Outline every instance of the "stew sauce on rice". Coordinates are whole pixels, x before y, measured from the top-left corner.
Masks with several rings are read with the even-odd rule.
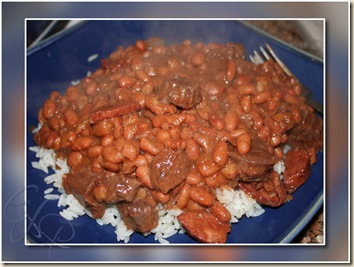
[[[286,76],[275,62],[269,61],[257,66],[245,60],[243,45],[234,43],[220,44],[192,43],[188,40],[176,45],[165,45],[162,39],[152,38],[145,41],[138,40],[134,46],[120,47],[107,58],[102,60],[100,68],[77,84],[68,87],[64,96],[54,90],[39,111],[38,118],[42,126],[34,136],[36,144],[42,147],[55,150],[57,157],[66,158],[70,169],[69,173],[63,177],[63,185],[67,194],[73,194],[92,214],[94,218],[102,217],[108,205],[116,205],[127,227],[137,232],[148,233],[157,226],[159,216],[156,207],[160,203],[166,210],[179,208],[182,212],[177,218],[188,233],[200,242],[224,243],[230,230],[230,212],[216,197],[217,189],[241,189],[258,202],[273,207],[279,206],[292,199],[291,194],[306,181],[310,174],[310,166],[316,162],[316,153],[323,145],[322,120],[318,118],[300,95],[301,85],[295,78]],[[284,160],[285,170],[281,175],[272,167],[278,162]],[[284,151],[285,146],[290,147],[290,151]]]

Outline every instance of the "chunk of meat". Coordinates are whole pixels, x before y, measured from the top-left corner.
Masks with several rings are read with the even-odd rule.
[[[108,175],[99,181],[93,191],[93,194],[97,201],[102,202],[111,203],[115,203],[123,201],[129,202],[134,200],[137,190],[141,187],[142,183],[138,179],[134,177],[127,177],[121,173],[112,175]]]
[[[200,92],[200,88],[199,82],[190,80],[192,79],[186,78],[188,77],[174,76],[171,78],[165,79],[157,89],[157,95],[160,100],[174,105],[183,109],[190,109],[199,104],[202,100]]]
[[[113,105],[105,105],[93,111],[90,117],[90,123],[95,123],[101,120],[108,119],[124,115],[131,113],[140,109],[140,106],[138,102],[131,100],[123,100],[125,101],[120,101],[118,102]]]
[[[180,150],[173,150],[169,148],[165,147],[160,153],[156,155],[156,156],[151,163],[150,168],[151,173],[150,174],[151,182],[154,188],[165,194],[170,190],[181,184],[185,179],[189,171],[190,166],[190,162],[187,156],[184,151]]]
[[[118,209],[119,210],[123,220],[129,229],[142,233],[147,233],[157,226],[158,222],[158,215],[155,209],[147,202],[143,200],[138,200],[133,202],[127,203],[123,202],[117,205]]]
[[[274,164],[280,160],[270,153],[266,146],[264,142],[263,142],[257,138],[252,141],[252,145],[250,150],[246,155],[241,155],[235,150],[229,153],[230,157],[235,160],[233,161],[236,163],[239,175],[242,181],[250,182],[253,181],[262,181],[264,178],[267,171],[271,169]]]
[[[208,243],[225,243],[226,241],[228,232],[231,230],[229,224],[225,222],[220,222],[213,214],[203,210],[196,210],[192,211],[188,211],[181,214],[177,217],[180,222],[190,235],[198,240],[198,241]]]
[[[101,178],[100,177],[88,170],[85,166],[80,165],[78,166],[74,166],[63,180],[63,185],[65,190],[67,194],[73,194],[78,201],[83,205],[90,210],[94,218],[100,218],[103,216],[105,209],[105,204],[96,200],[92,194],[95,187],[96,180]]]
[[[308,111],[304,111],[303,118],[302,122],[294,127],[290,134],[288,136],[288,144],[293,148],[305,148],[309,149],[314,147],[317,151],[323,148],[323,121],[317,115],[313,113]]]
[[[293,192],[305,182],[308,178],[310,174],[310,155],[306,149],[295,149],[288,151],[285,155],[285,159],[284,163],[285,167],[285,170],[283,174],[284,178],[284,183],[289,193]]]
[[[281,182],[279,174],[275,171],[266,174],[263,183],[255,182],[240,182],[238,185],[242,190],[254,199],[260,203],[269,206],[273,207],[277,207],[285,203],[289,198],[287,194],[286,189],[283,183]]]

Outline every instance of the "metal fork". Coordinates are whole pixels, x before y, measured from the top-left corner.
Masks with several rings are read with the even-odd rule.
[[[280,59],[269,45],[270,44],[265,44],[266,47],[270,54],[270,56],[267,52],[262,46],[260,46],[260,50],[262,54],[264,56],[263,57],[256,51],[254,51],[254,56],[250,55],[251,60],[255,65],[264,63],[264,59],[263,58],[264,57],[267,61],[272,59],[273,58],[278,64],[287,76],[292,77],[290,76],[295,77],[292,73],[287,67]],[[317,111],[323,114],[323,105],[315,100],[311,97],[311,92],[309,89],[302,85],[301,88],[301,96],[302,96],[306,99],[306,103]]]

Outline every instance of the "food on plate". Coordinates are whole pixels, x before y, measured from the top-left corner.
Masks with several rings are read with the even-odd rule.
[[[73,195],[90,216],[96,219],[103,219],[109,211],[122,219],[128,231],[146,234],[156,233],[161,217],[172,214],[178,225],[199,242],[214,243],[225,243],[236,216],[235,202],[250,203],[253,210],[261,209],[258,204],[277,207],[291,200],[293,192],[309,178],[312,163],[316,163],[316,152],[323,147],[323,123],[300,95],[301,85],[295,78],[286,76],[276,63],[271,60],[257,66],[246,60],[244,47],[240,44],[193,43],[187,40],[180,44],[165,44],[162,39],[152,38],[145,41],[138,40],[135,44],[127,47],[120,46],[109,57],[102,60],[100,68],[74,85],[70,85],[63,94],[53,90],[37,114],[40,125],[34,135],[35,142],[39,147],[55,151],[56,158],[66,160],[69,170],[63,175],[61,184],[67,195]]]

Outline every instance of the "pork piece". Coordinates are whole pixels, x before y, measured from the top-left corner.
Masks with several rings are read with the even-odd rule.
[[[284,159],[285,170],[283,174],[284,178],[284,183],[289,193],[293,192],[305,182],[308,178],[310,174],[310,155],[306,149],[294,149],[289,151],[285,155],[285,161]]]
[[[134,200],[137,191],[142,184],[137,178],[133,177],[126,177],[123,173],[114,174],[109,173],[111,175],[106,175],[96,183],[96,186],[93,191],[93,194],[97,201],[102,202],[111,203],[115,203],[123,201],[129,202]]]
[[[317,150],[323,149],[323,122],[314,112],[305,111],[303,115],[303,119],[301,123],[294,127],[288,135],[288,139],[287,143],[293,148],[313,148],[313,147]]]
[[[108,119],[124,115],[131,113],[140,109],[140,106],[138,102],[131,100],[126,100],[122,101],[119,101],[113,105],[104,105],[93,111],[90,117],[90,123],[95,123],[101,120]]]
[[[147,233],[157,226],[158,222],[158,215],[155,209],[147,202],[142,199],[136,201],[127,203],[123,202],[117,205],[123,220],[129,229],[142,233]]]
[[[237,168],[239,173],[239,177],[241,180],[246,182],[259,181],[263,180],[265,175],[267,171],[271,169],[275,163],[279,161],[275,156],[270,153],[265,144],[265,143],[257,138],[255,138],[252,142],[251,148],[249,152],[245,155],[241,155],[235,150],[229,153],[230,157],[234,160],[237,165]]]
[[[261,204],[273,207],[277,207],[285,203],[289,198],[286,191],[285,185],[281,182],[279,174],[274,171],[273,172],[269,172],[264,176],[264,180],[261,182],[241,182],[237,185],[246,193]]]
[[[160,153],[156,155],[156,156],[151,163],[150,168],[150,176],[151,182],[154,188],[159,191],[165,194],[170,190],[181,184],[185,179],[189,171],[190,166],[190,162],[187,156],[184,151],[180,150],[173,150],[169,148],[165,147]]]
[[[105,211],[105,204],[96,200],[92,194],[95,187],[96,180],[101,178],[98,175],[93,173],[87,169],[87,166],[83,165],[79,165],[71,168],[70,172],[67,175],[63,180],[63,185],[65,190],[67,194],[73,194],[80,203],[90,210],[94,218],[101,218]]]
[[[229,224],[225,222],[220,222],[213,214],[203,210],[196,210],[192,211],[188,211],[181,214],[177,217],[180,222],[190,235],[195,238],[199,241],[205,243],[225,243],[226,241],[228,232],[231,230]]]
[[[161,85],[157,87],[157,95],[161,101],[172,104],[183,109],[190,109],[197,105],[201,102],[202,98],[200,92],[200,86],[199,82],[192,80],[186,77],[177,76],[173,76],[162,81]]]

